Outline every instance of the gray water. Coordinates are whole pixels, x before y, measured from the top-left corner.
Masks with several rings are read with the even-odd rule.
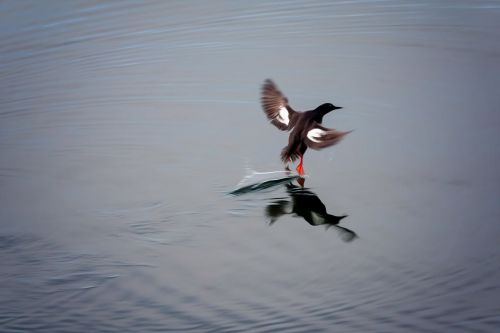
[[[0,332],[148,332],[152,331],[241,332],[499,332],[500,326],[500,7],[499,1],[349,1],[218,2],[176,2],[8,1],[0,3]],[[267,122],[259,104],[259,89],[265,78],[273,78],[296,110],[307,110],[327,101],[345,107],[325,117],[324,126],[353,131],[336,147],[305,153],[305,190],[283,183],[233,196],[229,194],[249,171],[267,172],[283,169],[278,156],[288,137]],[[348,216],[332,227],[310,225],[304,217],[312,205],[322,206],[331,216]],[[308,197],[302,215],[291,209],[294,201]]]

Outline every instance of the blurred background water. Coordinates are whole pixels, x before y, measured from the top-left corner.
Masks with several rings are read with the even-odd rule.
[[[500,327],[500,90],[500,3],[496,1],[347,1],[208,2],[60,1],[6,1],[0,3],[0,291],[0,331],[5,332],[130,332],[167,331],[262,332],[497,332]],[[248,170],[266,171],[281,170],[279,154],[288,137],[268,124],[258,102],[260,86],[266,77],[274,79],[295,109],[306,110],[328,101],[345,108],[325,117],[324,126],[353,131],[339,146],[305,155],[307,207],[323,204],[330,215],[347,216],[335,227],[312,226],[290,206],[304,196],[283,185],[234,197],[229,195]]]

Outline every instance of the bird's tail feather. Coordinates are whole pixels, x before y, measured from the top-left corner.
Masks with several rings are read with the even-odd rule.
[[[299,156],[297,153],[293,152],[291,152],[288,146],[286,146],[282,149],[281,154],[281,159],[284,163],[288,163],[289,161],[293,161],[292,162],[299,158]]]

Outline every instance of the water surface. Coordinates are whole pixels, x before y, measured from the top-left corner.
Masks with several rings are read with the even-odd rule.
[[[500,172],[500,93],[500,4],[496,1],[352,1],[217,2],[9,2],[0,3],[0,263],[0,331],[5,332],[143,332],[153,331],[274,332],[496,332],[500,326]],[[345,107],[324,118],[324,126],[354,131],[337,146],[319,152],[307,151],[305,190],[284,183],[235,196],[228,195],[251,169],[260,172],[282,170],[278,155],[288,138],[267,122],[258,102],[260,86],[266,78],[274,79],[296,110],[307,110],[327,101]],[[337,225],[311,225],[312,207],[331,216],[345,216]]]

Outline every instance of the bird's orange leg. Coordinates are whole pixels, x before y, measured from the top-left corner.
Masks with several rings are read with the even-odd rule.
[[[303,155],[300,155],[300,162],[296,168],[297,171],[300,176],[304,175],[305,173],[304,174],[303,161]]]

